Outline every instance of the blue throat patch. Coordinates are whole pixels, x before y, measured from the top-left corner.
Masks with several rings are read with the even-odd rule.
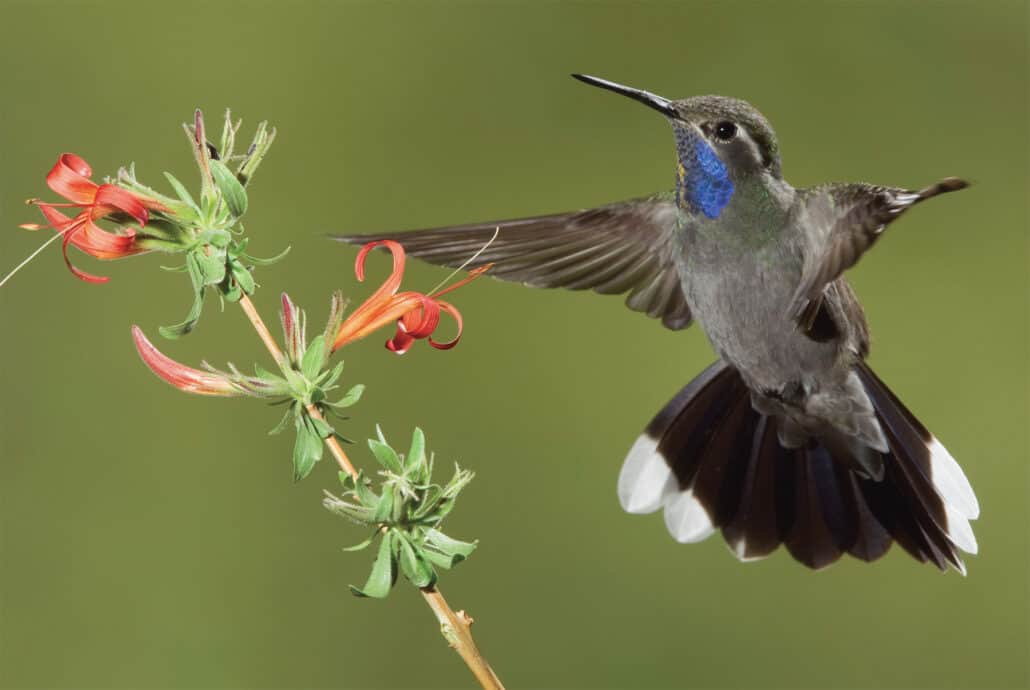
[[[675,132],[678,156],[677,189],[679,199],[711,219],[717,218],[733,196],[734,186],[724,164],[708,143],[694,131],[677,128]]]

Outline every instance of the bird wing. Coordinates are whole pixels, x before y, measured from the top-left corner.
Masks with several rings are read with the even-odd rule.
[[[818,314],[826,287],[857,262],[864,252],[874,244],[887,226],[910,207],[928,198],[968,187],[968,182],[955,178],[946,178],[920,191],[863,184],[831,184],[803,191],[797,222],[807,230],[804,267],[800,283],[792,299],[789,314],[803,331],[811,330]]]
[[[602,294],[620,294],[629,292],[626,303],[629,308],[662,320],[665,326],[674,330],[686,328],[692,319],[676,266],[676,255],[681,249],[676,237],[679,212],[671,193],[588,209],[551,215],[405,232],[333,236],[337,240],[353,244],[389,239],[399,242],[408,254],[440,266],[473,268],[493,262],[490,276],[535,287],[593,290]],[[470,263],[465,263],[494,237],[496,231],[496,239]]]

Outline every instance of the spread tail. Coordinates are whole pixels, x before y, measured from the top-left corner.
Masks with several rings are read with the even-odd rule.
[[[883,557],[893,541],[918,560],[966,573],[958,550],[976,554],[977,544],[969,523],[979,515],[977,500],[961,468],[942,445],[914,417],[864,362],[855,367],[887,438],[889,451],[882,454],[884,473],[880,480],[856,473],[847,459],[835,459],[833,452],[813,438],[799,448],[783,448],[778,439],[776,417],[761,414],[751,407],[750,393],[736,370],[719,360],[694,379],[661,410],[632,447],[620,473],[618,491],[622,507],[629,513],[650,513],[662,508],[670,534],[681,543],[698,542],[720,529],[732,552],[743,561],[769,556],[782,542],[796,560],[815,570],[829,565],[846,553],[867,562]]]

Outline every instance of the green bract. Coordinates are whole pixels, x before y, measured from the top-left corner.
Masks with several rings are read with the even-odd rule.
[[[296,433],[293,462],[295,480],[304,479],[323,455],[323,440],[331,435],[346,441],[324,420],[310,414],[308,406],[312,406],[323,416],[338,415],[341,410],[358,402],[365,388],[360,384],[353,386],[337,401],[329,401],[329,393],[340,388],[337,384],[343,373],[343,361],[328,369],[332,339],[342,320],[345,303],[339,292],[333,294],[330,316],[324,333],[318,335],[308,343],[306,337],[306,315],[286,294],[282,295],[283,308],[281,318],[285,342],[284,378],[270,374],[266,375],[282,382],[289,393],[289,407],[281,422],[271,433],[279,433],[292,422]]]
[[[201,188],[198,201],[177,178],[166,171],[165,175],[176,196],[168,196],[138,182],[133,165],[119,170],[116,182],[121,186],[156,200],[168,210],[152,210],[146,229],[149,237],[140,244],[152,250],[186,254],[185,264],[168,270],[186,272],[190,277],[193,302],[186,319],[180,323],[159,329],[164,337],[175,338],[191,332],[200,317],[206,288],[213,288],[224,298],[234,302],[257,288],[252,273],[254,266],[271,264],[282,258],[289,249],[270,259],[259,259],[246,253],[247,240],[242,237],[244,230],[241,220],[248,207],[247,186],[275,138],[275,128],[269,130],[265,121],[259,124],[254,139],[244,154],[234,154],[235,137],[241,121],[233,122],[227,110],[219,149],[214,147],[205,137],[203,119],[197,110],[193,125],[183,125],[192,146],[201,177]]]
[[[416,427],[407,455],[398,454],[388,443],[377,426],[378,439],[369,440],[369,447],[381,467],[378,493],[373,488],[373,481],[360,472],[356,478],[341,472],[340,477],[345,492],[339,497],[327,492],[322,504],[331,512],[374,529],[368,539],[345,550],[354,551],[368,548],[379,536],[380,544],[369,578],[362,588],[350,587],[356,595],[378,598],[387,596],[399,572],[416,587],[431,587],[437,580],[436,568],[449,569],[469,556],[476,547],[476,543],[454,540],[438,530],[439,525],[452,510],[457,496],[473,477],[473,473],[456,466],[454,477],[443,486],[432,482],[433,456],[426,453],[424,433]]]

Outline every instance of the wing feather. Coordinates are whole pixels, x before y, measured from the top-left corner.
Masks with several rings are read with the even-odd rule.
[[[627,294],[626,305],[661,320],[666,327],[675,330],[687,327],[691,321],[691,314],[684,295],[676,263],[677,253],[682,251],[677,232],[680,214],[671,195],[664,194],[585,210],[519,219],[396,233],[334,236],[338,240],[356,245],[383,239],[392,239],[402,244],[408,254],[437,265],[452,267],[461,266],[486,245],[496,233],[496,238],[467,268],[493,263],[490,276],[535,287],[579,290],[590,289],[602,294]]]
[[[854,264],[879,238],[887,226],[913,205],[932,197],[965,188],[969,183],[956,178],[947,178],[920,191],[860,184],[831,184],[803,191],[797,221],[810,230],[810,246],[806,248],[806,262],[801,281],[792,301],[789,314],[805,332],[811,329],[822,303],[824,290]]]

